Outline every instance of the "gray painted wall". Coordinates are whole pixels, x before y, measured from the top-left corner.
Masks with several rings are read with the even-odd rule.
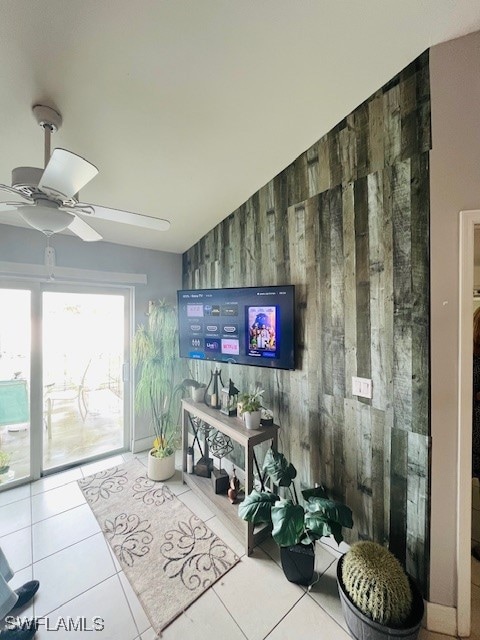
[[[456,532],[457,498],[458,387],[459,275],[459,211],[480,209],[480,31],[470,35],[433,47],[430,52],[431,95],[432,103],[432,142],[430,184],[431,200],[431,422],[432,444],[431,546],[431,601],[450,606],[456,605]]]

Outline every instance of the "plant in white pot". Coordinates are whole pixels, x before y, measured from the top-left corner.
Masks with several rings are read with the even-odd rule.
[[[149,452],[147,473],[149,478],[156,481],[166,480],[175,473],[175,452],[180,444],[180,399],[184,387],[178,383],[179,373],[179,365],[177,335],[177,316],[175,307],[164,301],[158,301],[150,308],[147,324],[139,326],[135,334],[133,343],[134,351],[134,358],[138,374],[135,398],[135,405],[138,412],[149,415],[154,436],[153,447]]]
[[[241,394],[239,401],[241,404],[241,413],[247,429],[257,429],[260,427],[261,417],[261,413],[264,390],[257,386],[248,393]]]

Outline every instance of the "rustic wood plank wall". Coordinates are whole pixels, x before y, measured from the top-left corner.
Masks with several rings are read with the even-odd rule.
[[[346,501],[353,509],[355,526],[346,540],[373,539],[388,545],[420,583],[428,596],[429,448],[429,150],[431,146],[428,59],[427,51],[366,101],[184,254],[184,287],[218,287],[292,283],[296,285],[297,369],[292,372],[225,365],[224,378],[231,377],[241,389],[258,382],[266,389],[266,399],[281,427],[281,448],[297,467],[301,486],[322,482],[336,498]],[[356,375],[373,379],[372,400],[353,397],[351,378]],[[211,366],[192,361],[191,370],[198,379],[208,381]]]

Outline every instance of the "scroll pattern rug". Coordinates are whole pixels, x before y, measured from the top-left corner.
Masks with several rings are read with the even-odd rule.
[[[139,461],[135,460],[97,473],[77,482],[80,487],[116,557],[140,600],[154,630],[159,633],[240,560],[233,551],[221,540],[171,492],[167,484],[152,481],[148,479],[145,468]]]

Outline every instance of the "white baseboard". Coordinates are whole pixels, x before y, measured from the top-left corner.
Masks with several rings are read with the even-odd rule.
[[[457,630],[456,617],[456,610],[455,608],[429,602],[426,602],[426,628],[430,631],[441,633],[445,635],[450,635],[456,637]]]
[[[149,450],[152,448],[152,436],[136,440],[132,442],[132,453],[137,453]]]

